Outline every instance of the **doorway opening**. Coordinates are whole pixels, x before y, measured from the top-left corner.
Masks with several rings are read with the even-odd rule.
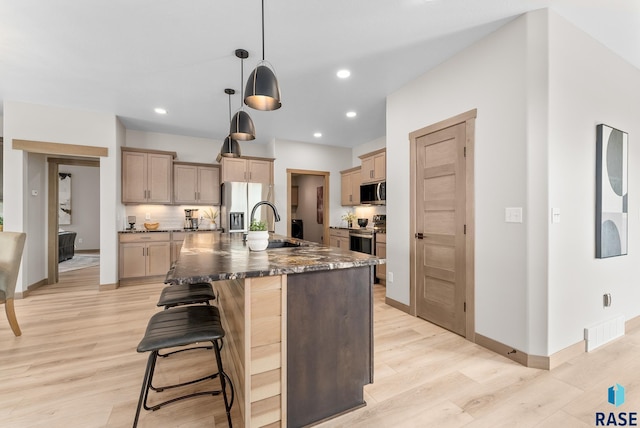
[[[48,158],[48,231],[47,284],[59,283],[61,275],[66,282],[81,275],[83,282],[99,285],[100,235],[100,195],[99,190],[100,176],[99,171],[100,161],[90,158],[72,157],[68,158]]]
[[[475,341],[474,303],[474,144],[476,109],[410,133],[411,200],[410,313],[445,328],[471,340]]]
[[[322,244],[329,242],[329,214],[330,210],[329,199],[329,179],[330,173],[326,171],[287,169],[287,218],[291,220],[287,226],[287,235]]]

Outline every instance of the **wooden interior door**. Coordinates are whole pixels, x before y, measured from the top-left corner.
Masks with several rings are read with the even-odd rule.
[[[416,192],[415,196],[416,218],[414,241],[415,246],[416,312],[418,316],[463,336],[466,332],[465,301],[466,280],[465,237],[466,228],[465,221],[466,202],[465,187],[465,155],[466,127],[464,122],[456,125],[421,136],[416,139]]]

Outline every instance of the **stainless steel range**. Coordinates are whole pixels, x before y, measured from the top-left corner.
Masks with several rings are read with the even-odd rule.
[[[375,233],[386,233],[386,215],[373,215],[373,227],[371,228],[362,227],[358,228],[350,229],[349,233],[350,237],[350,250],[373,255],[375,252]]]

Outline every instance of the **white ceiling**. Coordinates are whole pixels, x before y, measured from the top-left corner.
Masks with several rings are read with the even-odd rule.
[[[248,49],[250,56],[245,62],[245,80],[261,56],[260,0],[0,0],[0,100],[12,100],[115,113],[129,129],[222,139],[228,134],[228,99],[223,89],[232,88],[239,92],[232,99],[233,113],[240,105],[240,60],[233,55],[236,48]],[[283,108],[272,112],[260,112],[244,107],[254,120],[258,144],[277,138],[352,147],[385,135],[385,96],[526,11],[549,7],[640,68],[640,2],[633,0],[265,0],[266,59],[274,65],[281,87]],[[350,79],[339,80],[334,73],[344,67],[352,71]],[[168,109],[166,117],[155,114],[152,109],[159,106]],[[353,120],[344,117],[347,110],[355,110],[358,115]],[[323,132],[322,139],[312,137],[315,131]]]

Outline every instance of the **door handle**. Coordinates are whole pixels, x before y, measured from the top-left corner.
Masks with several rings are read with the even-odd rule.
[[[424,234],[422,233],[415,233],[414,237],[418,239],[424,239]]]

